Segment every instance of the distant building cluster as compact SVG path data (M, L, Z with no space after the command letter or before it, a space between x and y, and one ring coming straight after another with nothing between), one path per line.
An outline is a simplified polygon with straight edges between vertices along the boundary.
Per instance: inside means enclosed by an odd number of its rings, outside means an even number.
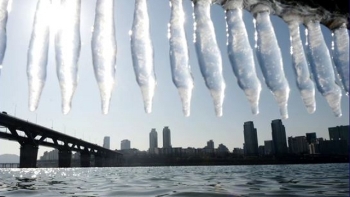
M281 156L290 154L299 155L312 154L335 155L342 155L347 154L349 143L348 133L349 129L349 126L340 126L329 128L329 132L330 140L325 140L322 138L317 138L316 132L308 133L304 136L291 136L287 138L285 127L280 119L276 119L271 121L271 128L272 140L265 140L263 145L259 146L258 142L257 129L252 121L248 121L243 124L244 143L243 148L235 147L232 152L233 155L250 157L265 156ZM143 152L136 149L131 148L129 140L122 140L120 153L131 155L143 154L160 155L187 156L223 155L231 153L227 147L223 144L219 144L216 149L213 140L207 141L207 145L202 148L196 148L190 147L186 148L178 147L173 147L171 141L171 131L169 127L165 126L162 131L163 139L163 143L162 147L159 147L158 142L158 134L156 128L152 128L149 134L149 148L147 152Z
M55 149L51 151L45 151L44 153L40 158L40 160L58 160L58 155L59 151L56 149Z
M244 130L244 135L243 154L246 156L273 155L280 156L288 154L312 154L335 155L346 155L348 150L349 142L349 125L345 126L341 126L333 127L329 128L329 132L330 140L325 140L322 138L318 138L315 132L311 133L307 133L303 136L288 137L288 147L287 144L286 130L281 120L278 119L271 122L272 140L268 140L264 141L264 145L258 147L257 130L252 121L245 122L243 126ZM236 154L242 154L242 150L238 148L234 148L233 153Z
M257 129L252 121L248 121L243 124L243 129L244 139L243 148L236 147L232 149L232 154L241 157L273 156L296 155L347 155L349 146L349 125L332 127L328 128L330 140L325 140L322 138L318 138L315 132L306 133L305 136L286 137L286 129L282 122L279 118L271 122L271 128L272 140L265 140L263 145L259 146L258 142ZM217 148L215 148L214 140L209 140L203 148L198 148L190 147L186 148L178 147L173 147L171 141L171 131L169 127L165 126L162 131L163 137L163 143L162 147L159 147L158 142L158 134L156 129L152 128L149 134L149 148L147 152L132 148L130 140L126 139L121 141L119 152L126 155L148 155L146 154L164 156L200 156L227 155L231 153L227 147L223 144L219 144ZM47 150L40 158L40 160L58 160L59 151L56 149L49 152ZM110 149L110 136L105 136L103 140L103 147L109 149ZM78 151L77 153L72 154L72 159L79 159L80 155Z
M173 155L177 156L188 155L201 155L218 153L221 154L229 153L229 149L224 145L220 143L217 149L215 149L213 140L208 141L206 146L202 148L196 148L190 147L186 148L178 147L172 147L171 140L171 131L169 127L165 126L162 133L163 135L163 144L162 148L158 147L158 134L155 128L152 128L150 133L149 136L149 145L148 154L157 155Z
M43 161L47 161L58 160L59 158L59 150L57 149L55 149L51 151L45 151L42 156L41 156L39 160ZM78 152L74 152L76 153L72 153L72 159L80 159L80 153Z

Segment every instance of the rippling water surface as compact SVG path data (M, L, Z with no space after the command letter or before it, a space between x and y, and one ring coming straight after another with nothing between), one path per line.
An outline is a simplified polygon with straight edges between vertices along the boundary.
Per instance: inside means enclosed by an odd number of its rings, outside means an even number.
M318 196L348 196L349 192L349 168L348 164L320 164L318 165L279 165L257 166L217 166L185 167L151 167L95 168L78 168L60 169L56 168L28 169L0 169L0 197L7 196L61 196L80 197L115 196L196 196Z

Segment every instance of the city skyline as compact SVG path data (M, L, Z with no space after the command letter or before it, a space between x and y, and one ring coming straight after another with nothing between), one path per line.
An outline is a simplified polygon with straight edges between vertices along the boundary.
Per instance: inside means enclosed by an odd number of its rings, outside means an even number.
M271 93L263 82L263 78L258 63L256 69L258 76L262 83L262 90L260 98L260 114L256 116L252 115L249 104L243 92L238 86L227 55L225 13L220 6L215 5L211 7L212 18L223 63L223 73L226 84L225 99L223 109L223 117L219 118L215 116L213 103L200 71L193 41L193 22L192 13L193 9L190 1L184 1L184 7L186 14L186 30L190 56L190 63L195 84L191 104L191 115L187 118L183 116L180 98L171 78L171 72L169 60L169 41L167 37L170 9L168 1L149 1L148 5L150 17L151 37L154 44L157 84L152 113L147 115L144 111L140 90L135 80L130 51L130 37L128 33L131 27L133 17L134 5L133 1L115 1L116 36L118 45L117 70L116 76L117 84L113 92L110 111L108 115L101 115L99 91L94 76L91 57L91 30L94 20L95 4L90 1L82 1L81 16L81 25L82 47L79 63L79 83L73 101L72 111L67 115L61 114L61 102L59 86L56 75L56 68L54 48L50 44L47 78L38 110L34 113L28 110L28 97L26 69L27 52L36 5L35 1L17 0L12 2L12 10L8 18L7 30L8 36L7 48L0 80L0 89L1 95L0 110L17 117L93 143L101 145L103 136L111 136L111 149L119 149L121 139L129 139L140 151L149 149L149 128L156 128L160 133L164 125L169 125L172 131L171 146L176 147L184 147L190 145L202 148L209 139L213 139L216 144L223 143L231 150L235 147L242 147L243 141L242 123L251 120L258 129L258 141L260 145L264 144L264 140L271 139L270 120L280 118L278 106ZM307 113L296 85L290 52L289 28L279 17L270 16L282 54L285 73L291 89L288 105L289 113L289 118L282 121L288 130L289 135L299 136L309 132L316 131L318 136L328 138L328 126L349 125L349 98L343 94L342 103L343 116L339 118L334 117L325 99L320 93L316 93L317 108L315 113L311 115ZM254 27L252 15L244 10L243 17L251 46L255 52ZM0 139L0 154L10 153L18 155L20 144ZM331 49L331 32L322 26L322 30L327 46ZM51 149L40 146L38 156ZM305 42L304 26L300 26L301 38ZM159 132L159 146L163 140Z
M251 143L250 148L244 145L243 143L243 147L235 147L231 150L226 147L227 146L219 142L217 148L215 146L215 142L211 139L206 142L206 146L202 147L193 147L189 146L183 147L175 147L175 149L182 148L196 148L200 149L217 150L219 154L221 151L235 153L235 150L236 149L241 149L242 153L236 153L237 154L241 154L247 156L261 156L260 148L263 148L263 155L270 155L274 154L278 155L293 154L315 154L315 149L314 144L319 140L324 141L324 138L317 138L317 132L307 133L303 136L288 136L284 142L288 142L288 147L285 143L287 149L283 152L277 152L273 140L265 140L264 145L260 145L254 146L257 137L256 134L257 128L254 127L254 123L252 121L248 121L243 123L243 133L250 133L246 137L247 140L253 140ZM349 145L348 133L349 125L342 125L328 128L329 134L329 141L334 140L345 140ZM275 131L279 132L282 131L287 137L285 126L284 128L283 123L280 119L276 119L271 121L272 139ZM58 149L54 149L51 151L45 151L42 155L38 155L38 159L43 160L53 160L58 159ZM150 137L150 147L148 150L148 154L159 154L159 151L152 151L151 146L158 142L156 141L152 141L151 139L155 137L157 133L155 128L152 128L149 137ZM121 140L121 147L118 151L123 150L138 149L136 148L131 148L131 141L127 139ZM110 139L107 135L104 138L104 145L108 143ZM256 152L247 149L257 149L257 146L259 146L259 152L256 150ZM167 126L163 128L170 131L169 127ZM71 156L75 157L77 153L76 153ZM313 146L309 146L309 144L313 144ZM165 149L163 147L159 149ZM145 151L144 149L139 151Z
M327 150L329 154L333 151L337 151L337 153L344 152L343 148L349 145L348 133L349 125L343 126L330 127L328 128L330 140L325 140L322 138L317 138L317 133L306 133L302 136L289 136L285 139L282 139L286 136L286 130L281 119L271 120L271 137L276 140L265 140L263 145L258 145L257 138L257 128L254 127L254 123L251 121L244 122L243 127L243 131L245 138L245 142L242 147L235 147L232 151L220 142L216 149L215 142L211 139L206 142L206 146L202 147L194 147L190 146L186 147L170 147L168 146L160 148L157 147L157 133L155 128L152 128L149 137L150 147L148 151L140 150L152 155L173 154L173 151L177 152L182 149L184 151L189 151L188 153L194 153L195 149L199 150L201 149L206 153L220 154L221 153L230 153L247 156L252 156L256 157L266 155L272 155L281 156L289 154L320 154L320 143L322 143L322 147L323 155ZM138 150L137 148L130 148L131 141L127 139L121 140L121 149L115 151L120 151L126 154L129 154L133 152L123 152L131 149ZM40 156L40 160L58 159L57 150L54 150L49 152L45 152L43 156ZM169 125L163 128L164 132L164 136L169 137L170 131ZM341 140L338 145L337 140ZM280 133L276 136L276 132ZM105 139L109 137L104 137Z
M289 152L294 149L290 147L290 141L293 143L300 143L300 141L306 141L307 143L314 142L318 139L327 140L333 140L342 139L348 140L348 131L349 125L339 125L326 128L328 132L328 137L317 137L317 131L315 132L305 133L305 135L300 136L286 135L288 134L283 124L283 120L279 119L271 120L271 140L263 139L263 144L257 143L258 147L262 146L266 149L272 149L275 154L276 148L276 141L273 140L274 131L281 133L282 130L282 135L281 137L285 136L285 150L279 154L284 154ZM116 148L115 150L120 150L137 149L141 151L149 151L152 143L156 144L155 148L164 148L164 141L166 144L170 144L167 148L171 148L171 140L171 135L169 126L164 126L163 129L162 137L166 136L167 140L162 139L163 143L163 147L158 147L158 138L156 128L152 128L149 134L149 149L140 149L136 146L132 148L131 145L131 140L127 139L120 140L120 149ZM243 136L247 131L252 132L253 136L249 136L248 138L255 138L254 135L256 135L257 140L259 139L257 131L257 128L254 127L254 121L247 121L243 123L243 128L242 130ZM190 145L176 146L184 148L188 147L199 148L212 148L216 149L215 144L215 140L211 139L205 143L204 141L203 146L199 146L195 147ZM97 145L99 145L109 149L110 143L110 137L106 135L103 139L103 143ZM229 152L232 152L234 149L239 148L245 149L245 141L243 141L241 146L234 146L231 150L229 147ZM218 144L217 148L223 145L227 146L220 142L216 142ZM151 142L151 137L155 137L155 141ZM51 149L46 147L46 151L42 153L44 153ZM258 155L258 153L254 154L246 154L249 155ZM42 155L38 154L38 159Z
M346 130L350 125L340 125L332 127L327 127L328 133L328 137L317 137L317 132L306 133L303 135L297 136L289 135L281 119L276 119L271 121L271 139L265 139L261 140L265 143L259 144L258 142L259 136L258 138L257 128L254 127L254 121L248 121L243 123L243 134L247 133L247 141L252 140L250 145L253 152L248 152L245 154L253 156L259 154L258 149L261 146L265 146L271 147L273 153L276 151L276 146L282 146L283 150L279 150L277 147L278 154L284 154L289 152L290 148L294 151L294 149L290 147L289 140L293 143L300 143L300 141L304 141L308 143L315 143L317 139L328 140L333 140L331 135L336 136L340 139L347 139ZM141 151L147 151L150 153L154 153L151 148L172 148L172 146L160 147L158 145L158 137L157 133L156 128L152 128L149 134L149 149L138 149L136 145L133 149L137 149ZM188 148L186 147L216 149L215 144L218 143L218 148L223 145L227 146L220 142L216 142L212 139L208 139L205 144L203 141L203 146L197 146L197 147L189 145L181 146L175 146L177 147ZM164 136L171 138L171 135L169 126L164 126L163 131L170 132L170 137L167 132L166 134L163 132L163 138ZM245 141L243 141L242 146L235 146L228 151L232 152L236 148L240 148L245 149ZM127 140L130 145L131 140L125 139L120 142L122 143ZM275 136L275 141L273 140L274 136L274 133L278 135Z

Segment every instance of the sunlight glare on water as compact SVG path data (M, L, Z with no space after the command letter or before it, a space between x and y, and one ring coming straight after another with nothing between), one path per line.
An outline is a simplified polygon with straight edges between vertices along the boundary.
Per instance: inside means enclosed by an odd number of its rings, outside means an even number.
M0 169L0 196L12 197L21 196L86 196L94 197L135 196L232 196L296 196L304 197L307 196L347 196L349 191L349 169L347 164L315 164L311 165L277 165L245 166L205 166L183 167L147 167L93 168L65 168L15 169Z

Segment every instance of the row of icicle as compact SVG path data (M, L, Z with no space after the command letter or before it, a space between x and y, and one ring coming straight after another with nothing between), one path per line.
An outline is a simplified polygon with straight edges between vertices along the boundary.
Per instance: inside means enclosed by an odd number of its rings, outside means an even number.
M314 80L318 90L326 99L336 117L342 116L340 102L342 94L340 88L336 83L336 77L333 67L333 62L347 96L349 89L349 35L345 24L333 31L333 60L331 57L322 34L319 21L314 18L307 18L288 12L283 17L290 29L291 51L294 69L300 94L308 112L313 114L316 109ZM60 0L57 9L64 12L57 22L55 32L55 44L57 75L61 89L62 101L62 110L65 115L70 111L72 99L78 83L78 63L81 45L80 32L80 18L81 0ZM259 113L259 100L261 89L261 84L256 73L253 50L250 46L246 29L242 18L243 0L228 0L223 6L226 14L227 30L227 49L231 65L239 86L244 92L251 106L253 115ZM115 82L117 43L115 38L114 15L114 0L97 0L96 4L95 17L91 43L93 66L101 97L101 105L103 114L107 114ZM224 99L225 83L222 72L222 60L209 10L214 0L193 0L194 34L194 41L201 73L213 99L216 115L223 116L222 107ZM266 84L274 96L279 106L282 118L288 118L288 112L287 108L290 89L284 73L281 53L270 18L270 7L263 3L257 3L251 11L255 19L256 54ZM133 23L130 33L132 60L137 82L141 89L146 113L150 113L152 109L152 102L157 83L154 68L153 46L150 34L150 29L147 5L147 0L135 0L135 7ZM48 14L52 5L50 0L38 0L28 52L27 71L29 90L29 108L32 112L37 109L41 94L45 84L49 42L49 36L52 31ZM194 83L189 62L189 52L185 30L185 14L181 0L170 0L171 12L168 34L170 46L170 62L173 81L178 90L182 103L184 116L189 116L192 91ZM0 0L0 73L6 47L6 31L8 0ZM306 27L307 44L305 56L304 49L300 37L299 26L302 22Z

